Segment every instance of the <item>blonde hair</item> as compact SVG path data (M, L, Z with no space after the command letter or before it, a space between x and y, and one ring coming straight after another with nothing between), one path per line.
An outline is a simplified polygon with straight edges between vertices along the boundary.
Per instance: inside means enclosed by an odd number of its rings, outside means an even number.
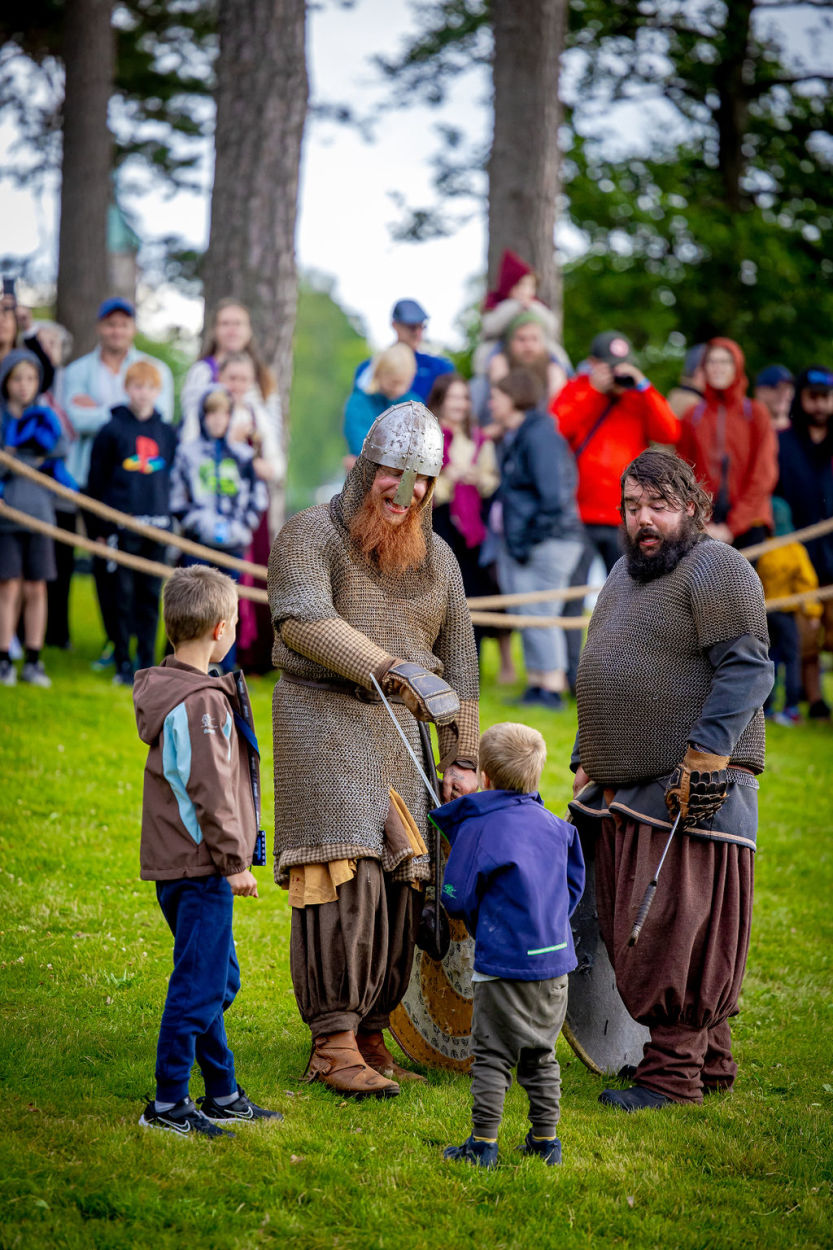
M410 379L405 390L409 390L416 375L417 367L416 358L412 349L406 343L396 343L379 354L373 363L371 374L367 390L369 394L378 393L380 389L378 378L380 372L393 371L404 373L410 371Z
M157 390L161 390L162 380L160 372L156 366L147 360L139 360L133 362L126 371L124 379L124 385L134 382L141 383L151 383Z
M230 577L211 566L195 565L189 567L176 569L166 583L163 593L163 617L166 634L174 648L181 644L201 637L214 628L220 620L230 620L236 607L238 598L237 587Z
M205 396L203 402L203 412L208 413L221 410L231 413L233 406L233 400L231 395L223 386L214 386Z
M521 723L503 722L492 726L483 733L480 742L480 768L489 778L495 788L531 793L538 789L547 753L545 740L539 731Z

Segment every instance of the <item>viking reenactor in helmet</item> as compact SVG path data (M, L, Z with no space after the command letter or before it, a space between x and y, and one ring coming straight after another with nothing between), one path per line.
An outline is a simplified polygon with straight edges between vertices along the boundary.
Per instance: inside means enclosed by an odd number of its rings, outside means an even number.
M478 663L459 567L446 544L432 532L431 494L442 464L443 442L438 420L419 402L395 405L375 421L339 496L292 517L276 538L270 555L268 589L275 634L273 661L283 674L274 691L275 869L277 883L288 887L292 914L290 958L293 985L301 1016L310 1028L314 1044L307 1073L344 1094L388 1096L399 1093L397 1081L415 1075L397 1066L381 1032L408 986L429 863L424 841L429 801L425 787L374 687L374 677L381 685L417 758L424 758L418 720L437 724L443 801L477 789L478 715Z
M612 569L592 616L577 678L578 732L572 764L576 779L573 820L595 834L597 919L623 1001L632 1016L651 1031L630 1090L604 1090L599 1101L630 1111L677 1102L701 1103L704 1094L731 1088L738 1069L732 1056L729 1017L736 1013L750 936L758 783L765 759L763 703L773 685L762 585L748 560L731 547L704 534L711 504L686 462L664 452L645 451L623 471L621 504L626 553ZM656 894L640 934L633 933L640 903L656 880ZM669 839L670 822L680 815L676 833Z

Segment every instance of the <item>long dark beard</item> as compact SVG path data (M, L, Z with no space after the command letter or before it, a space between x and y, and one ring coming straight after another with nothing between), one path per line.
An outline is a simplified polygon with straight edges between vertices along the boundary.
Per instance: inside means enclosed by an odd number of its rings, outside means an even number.
M422 529L420 512L412 507L399 525L391 524L384 514L381 506L374 496L368 495L360 509L349 523L349 532L352 540L364 557L374 563L383 574L402 574L423 564L427 554L425 536Z
M663 539L659 548L653 555L643 554L638 545L638 539L632 541L623 525L622 530L628 573L638 583L648 583L671 572L679 562L692 548L700 537L701 532L693 518L685 515L680 533L675 539Z

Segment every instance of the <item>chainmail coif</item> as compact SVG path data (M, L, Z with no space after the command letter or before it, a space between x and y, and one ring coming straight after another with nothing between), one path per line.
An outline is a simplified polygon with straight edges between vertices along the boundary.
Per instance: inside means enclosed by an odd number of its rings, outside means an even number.
M647 583L638 583L628 575L626 558L618 560L600 593L579 664L576 691L579 714L579 751L582 766L593 780L609 787L667 775L685 755L690 728L697 722L710 690L713 672L705 652L716 644L749 635L768 645L766 613L760 580L747 559L728 545L703 537L669 574ZM761 773L765 760L765 723L760 707L740 736L730 762Z
M427 554L423 565L403 573L381 573L371 559L364 559L349 537L348 524L365 500L379 466L359 456L341 492L327 505L315 506L291 518L276 537L269 559L268 594L276 634L272 660L283 672L312 682L348 679L370 690L380 654L415 662L445 678L461 699L458 740L453 731L439 730L440 755L477 761L478 663L473 633L457 561L445 543L432 532L430 489L419 507ZM426 837L429 802L424 786L382 705L362 702L348 694L280 681L274 691L275 835L275 876L281 884L292 865L371 855L385 861L383 826L388 813L390 786L400 794ZM315 655L304 655L288 645L283 633L293 636L293 624L330 621L334 625ZM394 712L418 758L422 755L417 723L404 706L394 704ZM427 878L429 870L426 856L403 863L395 872L399 878Z

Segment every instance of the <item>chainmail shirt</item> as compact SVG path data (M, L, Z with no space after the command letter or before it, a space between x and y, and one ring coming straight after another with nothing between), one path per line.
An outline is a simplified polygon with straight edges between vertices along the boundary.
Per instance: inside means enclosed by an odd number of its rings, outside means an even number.
M430 489L419 507L428 554L419 567L400 574L384 574L354 546L347 527L368 494L378 466L359 456L342 490L328 505L315 506L291 518L276 537L269 559L268 592L275 633L273 661L285 674L307 681L342 681L373 691L371 673L379 674L394 657L419 664L444 678L455 690L462 704L457 726L438 729L442 767L458 758L476 763L479 743L477 654L459 567L448 546L432 532ZM350 694L282 681L275 686L273 705L275 788L275 877L283 885L292 865L366 856L378 857L400 879L426 879L430 873L427 856L404 861L397 867L387 860L384 832L392 787L401 796L426 838L429 801L425 788L384 707L378 702L364 702ZM404 705L391 706L419 760L422 750L416 721Z
M604 786L618 786L668 774L685 755L691 729L697 722L710 691L714 671L705 652L714 645L747 635L768 645L766 614L761 583L746 557L727 545L703 536L668 574L642 584L629 576L625 557L617 562L600 592L579 664L576 691L579 719L579 760L591 779ZM738 737L730 763L761 773L765 757L764 711L759 707Z

